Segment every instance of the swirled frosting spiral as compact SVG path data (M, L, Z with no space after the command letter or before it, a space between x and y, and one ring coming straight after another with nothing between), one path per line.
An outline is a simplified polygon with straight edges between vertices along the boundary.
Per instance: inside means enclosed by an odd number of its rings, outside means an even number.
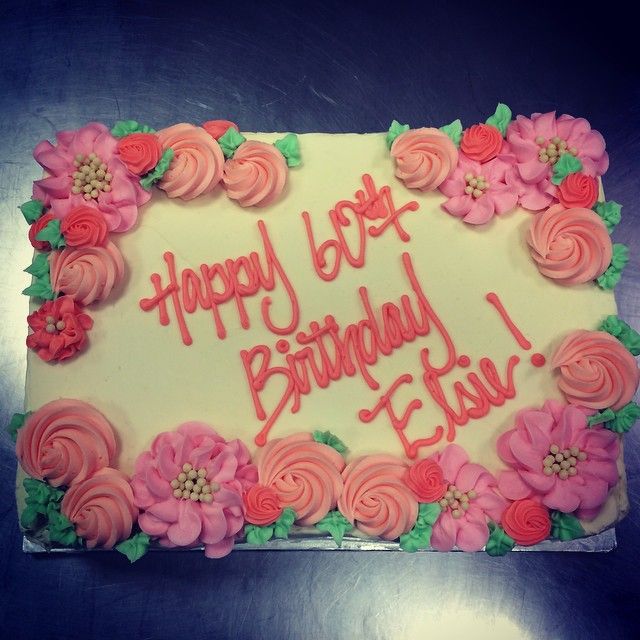
M61 511L75 526L76 534L86 541L87 548L91 549L97 547L111 549L116 543L129 537L138 515L138 510L134 505L133 492L126 476L116 469L104 468L91 477L70 487L64 495L61 505Z
M54 487L70 485L84 480L103 467L110 466L116 458L116 442L113 428L103 415L92 406L81 401L66 399L61 399L47 403L29 416L18 433L16 445L16 453L21 466L28 475L40 479L45 479Z
M66 248L60 251L51 252L49 258L51 285L53 290L69 296L82 306L106 299L110 294L113 288L122 280L124 273L124 263L121 253L113 243L109 242L105 247L95 246L88 246L76 248Z
M187 123L180 123L158 131L157 136L164 151L170 148L174 151L174 158L158 185L171 198L181 198L185 200L190 200L200 195L211 192L221 179L224 161L224 156L217 141L204 129Z
M612 243L605 225L600 217L592 210L581 208L564 209L563 205L556 205L535 217L529 229L527 240L531 255L541 273L563 285L571 285L589 282L600 276L610 265L612 254Z
M407 131L399 135L393 143L390 152L396 163L395 175L404 182L407 187L427 191L436 189L449 175L456 167L458 159L458 150L448 136L435 128L421 128Z
M595 409L611 408L616 412L631 401L640 381L640 371L633 356L618 340L606 332L579 330L572 333L564 340L555 353L552 360L552 367L559 370L558 385L569 403Z
M262 450L257 464L259 484L274 488L283 508L290 507L295 511L298 525L308 526L316 523L335 507L342 490L342 480L341 473L345 465L344 459L336 450L324 444L314 441L309 433L301 433L268 442Z
M243 494L243 502L245 509L245 518L247 522L260 526L264 526L274 523L282 513L283 510L276 492L273 488L256 484Z
M255 206L266 206L275 200L281 193L285 185L288 171L285 159L281 152L272 145L256 141L246 141L237 148L233 157L225 162L223 173L223 179L227 194L230 198L236 200L242 207Z
M522 499L514 502L503 512L501 523L506 533L518 544L525 546L535 545L549 537L551 528L551 522L548 510L540 503L531 499Z
M402 460L393 456L381 454L362 457L351 462L343 471L344 489L338 501L338 509L348 520L366 534L392 540L409 531L415 524L418 512L418 503L413 493L406 484L404 480L408 467Z

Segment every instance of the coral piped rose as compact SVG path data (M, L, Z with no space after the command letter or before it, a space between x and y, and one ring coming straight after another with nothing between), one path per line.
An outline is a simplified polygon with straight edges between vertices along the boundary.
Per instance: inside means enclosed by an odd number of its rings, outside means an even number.
M108 234L108 228L105 219L92 208L87 206L80 206L72 210L61 222L61 232L68 247L93 246L103 246L106 242Z
M550 366L559 373L558 386L569 403L593 409L611 408L616 412L632 400L640 382L640 372L635 359L619 340L604 331L577 330L566 337L554 354Z
M548 538L551 530L551 521L548 510L537 501L530 499L522 499L514 502L506 509L502 516L502 526L506 533L518 544L524 546L532 546Z
M438 551L450 551L455 547L463 551L478 551L482 549L489 536L488 519L499 523L507 502L497 491L497 482L488 470L479 464L471 463L464 449L458 445L450 444L441 453L437 453L429 458L439 464L442 469L448 487L444 497L440 501L442 512L434 524L431 537L431 546Z
M472 126L465 130L460 141L460 150L469 158L475 161L482 163L486 162L496 157L501 151L504 140L499 130L495 126L480 123Z
M162 148L156 136L151 133L133 133L119 139L117 146L117 152L120 158L131 172L140 176L152 170L158 163L162 154Z
M511 469L499 473L498 484L501 493L510 500L533 499L542 503L545 507L567 513L576 513L577 517L590 520L598 514L607 497L610 488L618 482L617 460L619 453L619 439L615 433L598 425L589 428L587 424L587 409L554 401L547 401L541 409L526 409L517 414L514 429L505 432L498 440L497 447L498 455Z
M113 243L109 242L106 246L87 246L76 248L65 248L60 251L51 252L49 258L51 285L54 291L63 293L82 305L88 305L94 302L106 299L110 294L113 288L119 284L124 275L124 263L121 253Z
M39 251L47 251L51 249L51 246L49 242L36 239L37 234L45 228L50 221L55 219L55 216L51 213L45 213L40 218L30 225L28 233L29 241L34 248Z
M272 145L256 141L246 141L237 148L233 157L225 162L223 173L223 181L228 196L243 207L256 206L261 207L269 204L279 197L285 186L288 171L285 159L281 152Z
M100 548L111 549L118 542L128 538L138 515L138 511L133 502L133 494L127 477L120 471L105 467L89 478L75 484L68 489L61 502L61 511L74 525L76 534L86 541L87 548Z
M446 489L446 485L442 470L434 460L424 459L415 463L406 471L405 482L409 488L413 491L419 502L424 503L436 502L444 496Z
M283 509L277 494L273 488L257 484L244 493L243 498L245 509L245 517L246 521L252 524L260 526L270 525L275 522L282 513Z
M249 451L239 439L227 441L208 425L196 421L181 424L176 431L162 433L155 438L149 451L142 453L136 461L134 475L131 481L135 503L142 511L138 520L140 528L149 535L158 538L160 545L167 547L189 547L203 543L206 556L212 558L222 557L232 550L236 536L242 529L244 521L243 493L257 482L257 469L251 462ZM195 485L200 486L199 494L192 489Z
M47 362L62 361L75 356L77 352L83 350L87 343L86 332L92 328L94 322L70 296L62 296L52 301L47 301L37 310L27 317L27 322L32 332L27 336L26 344L30 349L34 350L41 359Z
M597 179L580 172L568 174L558 187L557 196L559 201L566 209L575 208L582 208L591 209L597 201L598 195L598 184Z
M424 191L435 190L449 176L455 167L458 160L458 150L451 140L447 135L435 128L422 128L407 131L399 135L393 142L390 152L395 161L396 167L395 174L407 187Z
M377 536L387 540L393 540L406 533L414 526L418 513L418 503L414 494L405 483L408 465L400 459L390 455L372 455L362 457L350 462L343 472L344 488L338 502L339 511L353 524L364 533L371 536Z
M48 141L42 141L34 148L34 157L47 173L47 177L34 182L33 197L43 202L57 218L63 219L73 210L82 205L91 207L104 217L110 231L123 232L131 228L136 221L139 207L150 199L151 195L140 186L138 178L128 170L117 154L117 141L103 124L91 123L75 131L58 132L55 146Z
M545 276L563 285L574 285L592 281L604 273L610 264L612 256L612 243L604 222L596 213L589 209L581 208L566 209L559 203L533 219L527 237L530 253L540 272Z
M343 458L333 447L314 441L310 433L301 433L268 442L259 453L257 462L259 483L274 490L283 508L290 507L296 512L296 523L302 526L309 526L316 523L335 507L343 488L343 483L341 473L345 465Z
M217 141L230 127L237 131L239 130L238 126L234 123L230 121L221 119L222 120L213 120L207 121L202 124L203 129Z
M185 123L180 123L158 131L157 136L164 150L171 148L174 152L174 156L169 167L158 184L160 188L164 190L170 198L180 198L184 200L190 200L213 190L220 181L222 177L224 158L221 148L215 139L201 127Z
M501 156L482 164L471 159L461 153L455 170L440 186L440 191L449 198L441 207L453 216L462 218L465 223L478 225L487 223L496 215L508 212L516 206L518 197L518 187L514 179L512 165Z
M100 412L89 404L77 400L61 399L47 403L28 416L22 428L17 432L16 453L21 466L28 475L41 480L46 480L54 487L71 485L86 479L101 469L114 463L116 452L116 441L112 426Z

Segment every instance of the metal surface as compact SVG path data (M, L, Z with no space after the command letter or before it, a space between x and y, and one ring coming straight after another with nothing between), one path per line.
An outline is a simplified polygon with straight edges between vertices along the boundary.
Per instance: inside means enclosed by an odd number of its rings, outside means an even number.
M630 55L637 20L609 3L594 12L537 5L510 15L493 3L365 7L331 1L320 4L167 2L22 2L0 4L0 254L0 424L22 407L25 358L26 275L20 272L31 256L18 206L29 196L32 182L40 173L30 154L35 142L93 119L109 123L124 117L138 118L160 127L177 122L231 117L247 131L381 131L394 118L415 124L439 124L460 117L466 124L481 120L502 99L518 114L553 109L587 117L607 140L612 165L604 180L607 196L624 204L623 219L613 237L630 245L632 260L617 291L621 315L637 329L640 325L640 228L637 54ZM637 574L640 534L640 428L625 437L631 513L617 528L617 549L610 553L516 553L495 560L483 554L325 553L308 550L286 553L245 551L211 562L198 553L154 553L131 567L116 553L23 554L13 498L15 463L11 442L3 433L0 472L4 489L0 522L0 627L7 638L204 638L493 638L637 638L640 632L635 611L640 582Z

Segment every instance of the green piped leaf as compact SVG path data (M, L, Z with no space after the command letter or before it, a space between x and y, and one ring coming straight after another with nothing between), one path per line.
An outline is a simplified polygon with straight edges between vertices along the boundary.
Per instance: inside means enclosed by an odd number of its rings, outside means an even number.
M292 508L288 507L283 510L281 515L274 524L274 538L287 539L296 517L295 511Z
M22 513L20 519L21 525L24 529L31 530L35 530L47 526L49 520L52 513L59 511L60 507L59 503L62 499L64 492L51 486L46 483L27 476L23 481L23 485L27 494L25 501L25 508Z
M141 124L134 120L121 120L116 122L111 131L112 136L120 138L135 133L154 133L156 130L147 125Z
M401 535L399 545L402 550L411 553L430 547L430 541L433 525L441 513L441 509L438 503L421 503L419 507L417 520L413 528L406 534Z
M342 541L345 533L352 530L354 526L340 511L336 510L329 512L326 516L315 525L317 529L330 534L338 547L341 547Z
M143 176L140 180L140 184L144 189L149 190L153 184L160 180L168 169L174 156L174 151L170 148L164 151L158 163L154 169Z
M582 537L585 535L584 529L576 517L571 514L566 514L559 511L551 511L551 522L552 520L551 533L552 537L556 538L562 541L567 541Z
M15 441L16 443L18 430L23 426L26 419L30 414L30 411L24 414L20 413L14 413L8 425L7 426L7 430L11 437L14 443Z
M610 408L608 408L593 415L588 417L587 422L588 426L591 427L602 424L615 419L615 412Z
M626 245L619 243L614 243L611 264L603 274L597 278L597 282L600 287L604 289L613 289L621 279L622 273L629 259L629 251Z
M628 432L637 420L640 419L640 406L632 401L616 412L612 420L606 423L604 426L612 431L619 433L624 433Z
M282 138L274 142L274 146L280 151L285 158L288 167L295 167L301 165L301 157L299 143L297 135L290 133Z
M447 125L440 127L440 131L441 131L450 138L457 148L459 146L462 135L463 129L460 119L457 119Z
M53 300L56 296L55 292L52 290L49 272L46 272L43 276L36 278L33 283L22 291L23 294L32 297L39 298L45 300Z
M512 551L515 545L515 541L504 531L504 529L494 522L489 522L490 535L485 546L485 550L487 554L493 557L503 556Z
M409 130L411 125L407 124L400 124L397 120L393 120L388 130L386 137L386 144L388 149L391 149L392 144L399 135Z
M242 143L246 141L246 138L239 133L234 127L229 127L225 133L217 140L226 159L232 158L236 150Z
M592 209L601 217L605 224L610 235L621 219L621 205L614 201L605 201L603 202L597 202Z
M247 543L255 545L263 545L273 537L274 529L274 525L262 526L247 524L244 529L244 532L246 537Z
M115 549L127 557L130 563L134 563L147 553L150 543L150 536L143 532L139 532L126 540L116 545Z
M640 334L631 327L625 322L621 320L615 315L609 315L600 326L599 329L606 332L615 337L635 356L640 355Z
M49 538L51 542L55 542L64 546L74 546L78 540L73 523L71 523L65 515L55 510L50 510L48 517L48 526Z
M325 444L333 448L341 454L345 454L347 450L346 445L336 436L329 431L325 431L315 430L312 435L314 440L319 443Z
M493 115L486 120L486 124L496 127L501 133L503 137L505 137L507 128L512 118L512 111L508 106L502 103L498 103L496 110Z
M582 163L578 158L569 153L565 153L560 156L560 158L553 166L553 174L551 178L552 183L557 186L570 174L578 172L582 169Z
M59 219L52 219L47 223L45 227L36 234L36 240L45 241L51 245L52 249L56 249L64 247L66 243L60 229L61 223Z
M35 255L30 266L23 270L36 278L39 278L49 273L50 269L49 268L48 253L39 253Z
M44 204L40 201L36 199L33 199L26 202L19 206L19 210L20 209L27 223L31 224L38 220L42 215L44 211Z

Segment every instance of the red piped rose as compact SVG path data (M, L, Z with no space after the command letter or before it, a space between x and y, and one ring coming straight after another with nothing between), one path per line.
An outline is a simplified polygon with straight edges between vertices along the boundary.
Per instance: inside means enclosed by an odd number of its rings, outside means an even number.
M134 133L123 137L117 142L117 152L120 158L131 172L137 175L142 175L152 170L158 163L162 154L162 147L154 134L148 133Z
M420 503L429 503L438 501L444 496L446 489L446 485L441 467L435 461L427 459L423 459L412 465L407 471L405 478L405 484L414 492Z
M585 175L584 173L579 172L568 175L561 183L558 188L557 196L561 204L566 208L584 208L591 209L596 202L598 195L598 183L595 177Z
M224 135L229 128L233 128L237 131L239 130L238 126L234 123L230 121L226 120L210 120L202 124L202 128L204 128L213 138L217 140L223 135Z
M506 533L518 544L524 546L533 546L549 537L551 528L551 520L547 509L539 503L531 499L522 499L514 502L505 510L502 516L502 525Z
M46 213L32 224L30 226L28 234L29 239L32 245L36 250L43 251L47 251L51 249L49 242L36 239L37 234L44 229L49 222L55 219L55 216L51 213Z
M106 220L93 208L86 206L79 206L71 211L61 222L61 232L64 237L67 246L75 247L84 246L101 246L105 244L107 238L108 230Z
M274 523L282 513L283 509L279 498L276 492L273 488L257 484L249 489L243 496L243 501L245 508L245 518L249 523L260 526L265 526Z
M500 153L503 143L503 139L502 135L498 129L491 125L481 123L472 126L465 130L460 141L460 150L468 157L478 162L484 163L496 157Z
M62 361L71 357L86 346L87 340L86 332L93 327L93 321L71 297L63 296L54 300L45 302L40 308L27 317L28 326L34 331L26 338L26 343L29 348L34 350L41 359L47 362L54 361Z

